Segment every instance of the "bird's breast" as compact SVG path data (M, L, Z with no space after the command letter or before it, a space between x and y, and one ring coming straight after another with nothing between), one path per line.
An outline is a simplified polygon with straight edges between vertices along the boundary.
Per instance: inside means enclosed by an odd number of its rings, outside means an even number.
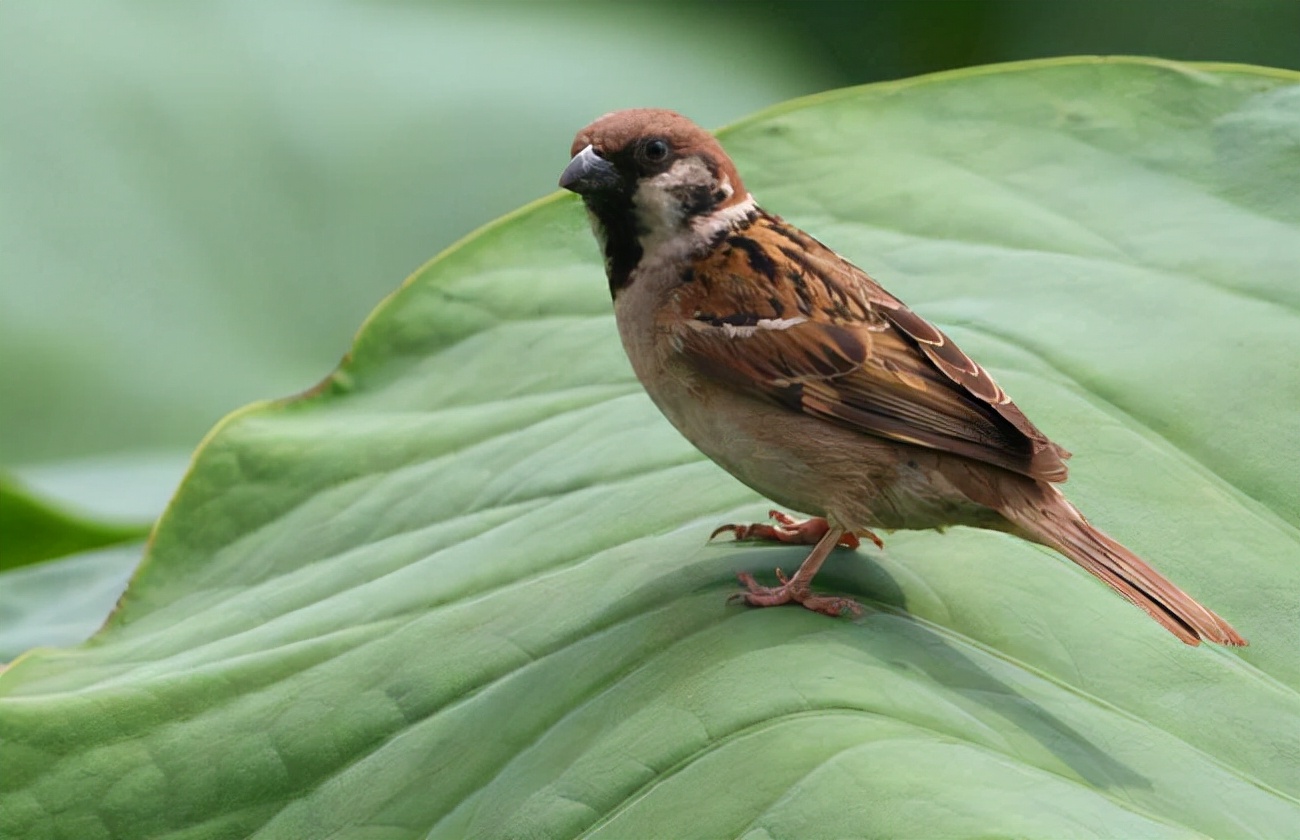
M668 297L648 284L634 282L621 291L614 305L620 336L635 373L656 406L691 444L742 482L779 505L808 514L830 516L851 528L926 528L952 524L983 524L979 517L987 513L940 478L941 453L857 432L733 389L691 369L674 347L672 335L658 328L655 316Z
M800 414L740 393L693 371L674 347L671 334L661 331L654 316L665 299L646 284L639 288L635 281L620 293L615 308L620 337L635 372L653 402L678 431L699 450L750 487L779 504L805 513L824 514L828 508L826 497L846 488L828 480L827 472L840 473L847 465L829 465L826 460L837 448L825 446L824 435L843 436L843 431ZM870 480L872 471L861 464L851 465L855 485Z

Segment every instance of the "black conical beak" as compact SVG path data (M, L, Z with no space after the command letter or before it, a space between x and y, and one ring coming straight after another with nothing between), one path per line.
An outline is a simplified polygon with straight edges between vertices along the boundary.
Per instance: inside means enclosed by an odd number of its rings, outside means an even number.
M579 194L586 194L615 188L620 184L617 172L611 163L597 155L592 146L588 145L574 156L559 178L559 186Z

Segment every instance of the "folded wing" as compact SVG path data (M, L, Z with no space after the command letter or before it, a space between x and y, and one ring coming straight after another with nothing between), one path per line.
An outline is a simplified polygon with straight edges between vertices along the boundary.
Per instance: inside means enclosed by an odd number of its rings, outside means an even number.
M665 321L684 360L699 373L755 396L863 432L976 459L1045 481L1065 481L1067 453L1034 427L991 377L942 333L881 288L864 273L810 237L772 216L763 216L693 266L693 279L679 289L674 317ZM754 284L754 272L762 273L770 284Z

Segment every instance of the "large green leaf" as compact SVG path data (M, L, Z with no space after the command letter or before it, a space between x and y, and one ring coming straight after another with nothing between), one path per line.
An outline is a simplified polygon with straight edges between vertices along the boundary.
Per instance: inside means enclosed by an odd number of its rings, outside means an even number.
M548 199L482 231L425 267L364 324L349 362L307 397L235 413L210 436L157 530L150 553L107 629L79 649L28 653L0 677L0 835L28 837L181 837L750 836L1282 837L1300 823L1300 493L1299 355L1300 77L1260 69L1084 59L984 69L828 94L768 111L724 134L758 198L857 261L978 356L1045 430L1076 452L1069 495L1098 522L1230 619L1253 643L1248 649L1188 648L1064 559L1003 535L965 530L893 534L885 551L837 552L821 581L870 605L862 620L835 620L796 609L751 610L725 604L736 569L790 568L802 551L704 544L713 525L762 515L764 504L677 438L637 386L617 344L595 247L573 198Z
M0 476L0 664L37 645L72 645L84 640L104 623L141 557L142 542L179 481L189 459L167 459L134 453L122 456L84 459L23 468L13 481Z
M64 509L33 493L14 480L0 473L0 581L6 571L72 554L141 539L148 533L150 519L135 523L97 519Z
M824 86L823 75L756 28L722 14L627 9L627 3L516 4L507 11L484 3L218 0L181 4L126 0L63 0L57 3L0 3L0 355L20 362L0 365L0 465L27 464L143 448L190 448L222 414L247 401L290 392L330 371L347 347L356 325L398 278L479 224L554 189L553 161L566 150L575 125L605 111L670 96L710 125Z
M124 590L141 557L142 544L135 543L105 547L0 572L0 666L27 650L40 646L71 646L83 641L100 627Z

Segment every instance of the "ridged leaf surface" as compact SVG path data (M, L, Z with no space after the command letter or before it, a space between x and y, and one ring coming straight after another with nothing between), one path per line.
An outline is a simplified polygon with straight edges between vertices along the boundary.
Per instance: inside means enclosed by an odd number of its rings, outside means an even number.
M20 837L636 837L1280 837L1300 826L1300 375L1300 86L1295 75L1249 68L1084 59L997 67L837 92L780 106L722 134L758 200L853 259L983 362L1039 426L1075 453L1067 493L1090 517L1234 623L1253 643L1248 649L1188 648L1063 558L1003 535L966 530L886 535L885 551L836 552L818 583L866 603L864 618L836 620L794 608L753 610L726 603L737 571L795 567L804 550L705 543L716 524L762 518L767 504L694 451L661 418L635 381L617 340L596 247L574 197L549 198L487 228L431 262L379 308L361 329L351 359L310 395L233 414L203 444L110 626L78 649L29 653L0 676L0 835Z

